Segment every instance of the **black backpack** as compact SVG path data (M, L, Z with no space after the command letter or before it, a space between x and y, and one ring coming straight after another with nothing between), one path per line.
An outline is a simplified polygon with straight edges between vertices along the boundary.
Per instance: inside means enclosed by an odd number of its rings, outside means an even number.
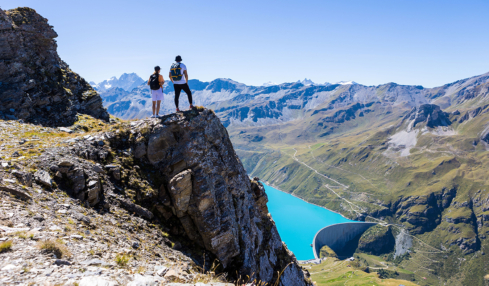
M150 87L152 90L156 90L160 89L159 76L159 74L152 74L150 77Z
M173 64L172 63L171 70L171 76L173 81L179 81L181 80L183 75L182 76L180 65L181 64L177 62Z

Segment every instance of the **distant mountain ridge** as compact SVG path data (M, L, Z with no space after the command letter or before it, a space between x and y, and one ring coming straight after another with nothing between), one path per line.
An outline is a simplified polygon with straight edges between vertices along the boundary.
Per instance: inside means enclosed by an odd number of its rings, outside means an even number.
M479 105L472 99L477 98L477 93L484 93L484 89L476 86L488 83L489 73L473 77L435 88L426 88L419 86L391 83L375 86L367 86L351 81L332 84L316 84L307 79L297 82L274 85L250 86L228 79L217 79L210 82L204 82L197 80L190 80L189 84L194 94L194 104L201 105L214 109L219 115L225 126L233 124L259 126L289 121L300 118L310 111L316 113L339 109L358 102L364 104L371 102L375 102L385 106L398 106L409 109L424 104L433 103L445 108L461 105ZM102 91L101 95L110 113L126 119L145 117L151 115L151 103L148 86L144 83L129 92L113 90ZM172 82L166 81L164 88L165 98L162 105L162 114L169 113L174 111ZM189 105L184 94L180 99L182 108Z

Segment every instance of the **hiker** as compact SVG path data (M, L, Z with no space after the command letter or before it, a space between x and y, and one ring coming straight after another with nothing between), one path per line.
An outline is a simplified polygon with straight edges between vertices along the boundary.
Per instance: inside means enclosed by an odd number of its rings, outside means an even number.
M187 95L190 106L189 108L192 109L194 108L192 104L192 94L190 89L188 85L188 75L186 65L180 62L183 60L179 54L175 59L176 62L172 64L169 74L169 76L174 85L175 95L175 99L176 112L179 112L179 97L182 89Z
M160 66L156 66L154 69L155 71L150 77L147 84L149 85L151 90L152 104L152 109L153 115L150 117L153 118L159 117L160 104L164 97L163 92L163 85L165 81L164 82L163 76L159 74L160 70Z

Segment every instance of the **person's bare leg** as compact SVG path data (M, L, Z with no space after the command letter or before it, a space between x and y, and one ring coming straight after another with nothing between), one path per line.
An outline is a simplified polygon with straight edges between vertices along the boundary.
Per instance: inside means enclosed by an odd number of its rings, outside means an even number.
M159 113L161 100L158 100L157 103L156 112L156 116L159 116Z
M152 101L152 105L153 117L155 115L156 103L156 101Z

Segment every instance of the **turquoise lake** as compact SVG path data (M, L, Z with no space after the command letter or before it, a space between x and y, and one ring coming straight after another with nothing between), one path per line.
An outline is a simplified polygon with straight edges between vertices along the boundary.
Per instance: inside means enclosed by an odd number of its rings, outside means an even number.
M314 255L311 247L312 241L316 233L322 228L329 225L351 221L336 213L320 207L305 202L300 199L264 184L265 190L268 196L269 201L267 205L270 213L275 222L282 240L286 243L288 248L295 254L298 260L314 259Z

